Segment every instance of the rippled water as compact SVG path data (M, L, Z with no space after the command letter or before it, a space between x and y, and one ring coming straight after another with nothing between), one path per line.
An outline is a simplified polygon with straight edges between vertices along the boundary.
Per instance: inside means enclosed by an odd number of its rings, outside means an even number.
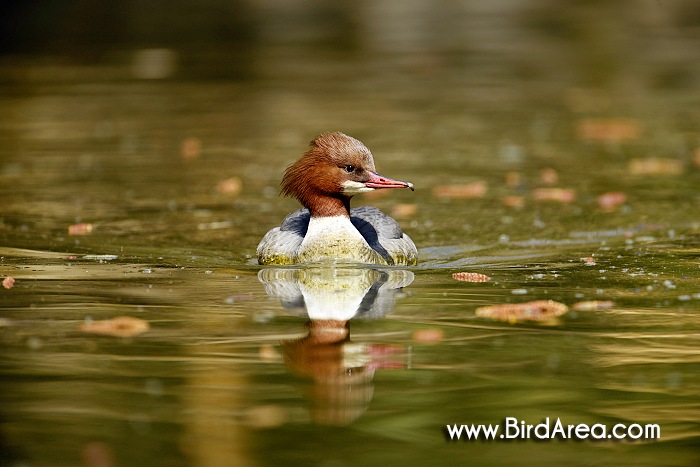
M700 294L699 142L697 100L680 91L616 91L575 87L556 81L490 79L487 70L475 76L436 57L420 56L388 66L379 58L270 55L252 82L108 81L90 74L74 79L42 79L5 86L0 107L2 150L0 181L0 276L15 278L0 292L0 454L9 465L95 465L112 460L118 465L447 465L470 460L487 466L512 463L696 465L698 461ZM407 269L260 269L253 258L257 241L297 205L277 195L281 173L320 131L342 130L364 141L373 152L381 174L415 183L416 192L393 192L357 197L354 204L373 204L395 216L419 247L420 265ZM448 441L446 424L501 424L508 416L536 425L547 417L568 424L659 424L659 441ZM570 306L568 314L544 321L496 321L476 315L478 307L549 299ZM121 316L139 319L98 335L91 324ZM456 271L489 275L489 282L465 282L451 277Z

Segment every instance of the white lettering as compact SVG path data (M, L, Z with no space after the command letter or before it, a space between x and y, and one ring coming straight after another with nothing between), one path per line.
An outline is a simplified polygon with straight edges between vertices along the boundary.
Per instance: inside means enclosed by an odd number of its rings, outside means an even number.
M485 434L485 439L496 439L496 437L498 430L498 425L479 425L483 428L484 436Z
M628 427L627 431L627 435L631 438L637 440L635 439L639 439L643 435L643 431L642 427L638 424L633 424ZM638 431L636 435L633 434L633 429Z
M454 440L455 438L459 440L461 436L462 429L464 425L459 426L459 427L455 424L454 426L448 425L446 425L448 433L450 437L450 439Z
M581 439L585 439L588 437L589 431L589 427L584 424L580 424L576 426L576 434L577 438Z
M476 425L473 424L469 425L461 425L464 430L466 435L466 439L470 440L473 439L477 439L479 438L479 434L483 425Z
M529 424L514 417L506 417L503 424L461 424L446 425L447 436L449 440L472 440L483 439L487 440L504 439L508 440L517 439L535 439L544 440L557 438L562 439L577 439L582 440L590 438L597 440L613 439L620 440L628 438L632 440L645 439L649 440L660 439L660 424L649 424L643 425L636 423L628 425L621 423L613 425L610 431L606 425L599 423L591 425L581 423L564 425L558 416L553 426L549 417L545 417L541 422L535 425Z
M517 438L520 431L517 424L518 420L513 417L506 417L505 422L506 422L505 431L505 438L510 439ZM515 430L515 433L511 435L511 428Z
M533 428L533 425L529 424L531 425L527 425L527 427L526 432L523 433L523 437L526 439L530 439L531 435L531 432Z
M593 438L598 440L602 439L606 439L606 429L605 425L598 423L592 426L590 431Z
M534 435L539 439L548 439L550 434L549 417L547 417L543 422L535 426ZM544 432L541 431L544 430Z
M645 439L660 439L660 426L657 424L649 424L645 425Z
M618 428L623 430L626 428L624 424L617 423L619 424L614 425L612 432L613 432L613 436L617 439L624 439L627 435L623 433L621 436L618 432Z
M557 418L554 428L552 432L552 436L553 438L558 436L559 437L563 439L566 439L566 435L562 424L560 418Z

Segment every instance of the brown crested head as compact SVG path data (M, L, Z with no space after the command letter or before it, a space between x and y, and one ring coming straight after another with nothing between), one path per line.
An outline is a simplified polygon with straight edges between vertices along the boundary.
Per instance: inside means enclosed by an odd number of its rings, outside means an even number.
M309 150L297 161L288 167L283 177L281 184L283 195L296 198L313 213L315 206L325 199L342 200L344 205L353 194L348 193L344 185L348 181L354 181L360 183L368 181L371 173L376 172L372 155L366 146L356 139L339 132L321 134L311 142Z
M281 183L283 195L294 197L310 210L312 216L322 216L349 215L349 201L353 195L378 189L395 188L413 188L412 183L396 180L377 174L371 152L365 145L356 139L339 132L320 134L310 144L309 150L296 162L287 168Z

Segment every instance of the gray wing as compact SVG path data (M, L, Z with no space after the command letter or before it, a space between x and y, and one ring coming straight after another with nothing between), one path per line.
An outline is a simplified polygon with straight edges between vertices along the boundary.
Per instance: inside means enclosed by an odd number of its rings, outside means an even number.
M292 263L296 260L297 252L307 232L310 217L308 209L301 209L287 215L283 221L280 227L276 227L267 232L259 244L256 250L259 264L287 264Z
M298 235L303 239L307 232L310 219L310 214L308 209L302 208L287 215L280 226L280 231L289 232Z
M351 221L372 248L376 251L391 265L396 263L403 264L414 264L416 256L416 249L411 239L404 233L399 225L395 220L378 209L370 205L351 209Z

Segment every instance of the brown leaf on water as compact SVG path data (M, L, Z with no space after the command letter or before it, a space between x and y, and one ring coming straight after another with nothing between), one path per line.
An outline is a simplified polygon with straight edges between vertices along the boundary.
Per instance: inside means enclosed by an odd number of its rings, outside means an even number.
M182 140L180 147L180 154L183 160L189 161L198 159L201 155L202 151L202 144L200 139L196 137L189 137Z
M591 311L609 309L615 306L615 302L608 300L592 300L590 301L583 301L575 303L572 307L574 310L581 311Z
M628 167L629 172L634 175L678 175L683 173L685 169L683 162L679 160L666 158L639 158L630 160Z
M241 179L237 177L231 177L217 183L216 189L218 193L229 195L238 195L242 191L243 185Z
M433 188L433 196L438 198L453 199L472 199L484 197L488 189L488 184L484 181L476 181L471 183L458 185L438 185Z
M539 300L529 302L514 304L503 304L480 307L475 310L477 316L499 321L504 321L512 324L525 321L544 322L549 321L568 312L568 308L565 304L549 300Z
M540 180L543 184L550 185L554 185L558 183L559 177L558 173L555 169L551 168L545 168L540 173Z
M636 140L640 138L642 131L642 125L638 120L618 118L620 119L583 119L578 121L576 125L576 134L578 138L587 141L603 143L617 143Z
M458 272L452 274L452 278L460 281L471 282L487 282L492 279L488 276L480 273L470 272Z
M525 203L524 197L515 195L507 195L502 198L502 202L506 207L513 208L520 208L524 207Z
M76 236L87 235L93 232L93 224L89 223L80 223L78 224L73 224L68 227L68 235L72 236Z
M412 338L413 342L424 344L433 344L441 342L444 338L444 333L442 329L418 329L413 332Z
M627 200L627 195L623 192L608 192L602 194L597 197L597 202L601 209L608 212L616 210L620 205L624 204Z
M106 335L118 337L130 337L141 334L149 329L149 324L147 321L137 318L126 316L121 316L110 319L94 321L86 321L80 325L79 330L83 332L102 335Z
M576 193L574 189L566 188L538 188L532 191L532 199L539 201L554 201L564 203L571 203L575 201L576 197Z

